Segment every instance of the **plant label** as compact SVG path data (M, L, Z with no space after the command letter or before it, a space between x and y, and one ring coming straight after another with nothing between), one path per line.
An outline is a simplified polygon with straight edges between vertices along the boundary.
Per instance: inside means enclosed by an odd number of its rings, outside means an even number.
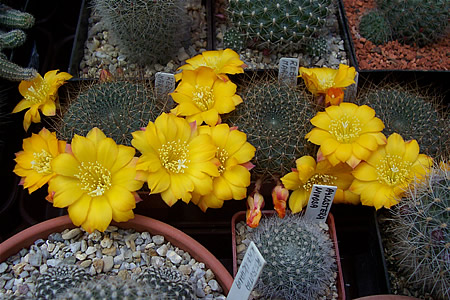
M279 62L278 83L281 84L286 84L290 86L294 86L297 85L297 78L299 70L299 60L296 58L281 58Z
M336 186L318 185L314 184L312 188L307 208L304 217L310 220L321 223L325 223L327 218L335 195L337 188Z
M156 94L159 96L166 96L170 93L174 91L175 87L175 78L173 74L161 72L157 72L155 75L155 86Z
M248 248L241 264L237 273L234 281L226 299L229 300L243 300L248 299L253 288L257 281L266 262L254 243L255 242L251 242Z

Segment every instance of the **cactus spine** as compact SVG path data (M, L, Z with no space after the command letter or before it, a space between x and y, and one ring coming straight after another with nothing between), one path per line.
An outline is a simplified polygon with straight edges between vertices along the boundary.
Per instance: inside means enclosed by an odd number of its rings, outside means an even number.
M107 28L115 39L119 47L130 60L141 65L148 65L156 63L164 64L174 57L184 42L189 39L189 25L190 21L184 6L185 1L179 0L151 1L146 0L94 0L94 7L98 12Z
M126 145L131 145L132 133L147 125L150 120L154 121L166 108L166 104L167 98L157 98L153 88L143 83L135 83L120 81L112 81L92 85L86 90L81 92L76 99L71 101L59 121L55 125L57 134L59 138L67 141L71 140L74 134L82 135L86 135L92 127L97 127L103 131L105 135L112 138L116 143Z
M384 16L384 14L378 10L372 10L362 16L359 26L360 35L373 43L378 45L383 44L389 41L393 40L392 31L389 23Z
M239 0L230 0L228 10L230 22L236 28L246 36L247 40L254 41L258 44L257 48L267 48L279 51L289 51L303 44L311 38L319 36L326 22L327 17L330 13L331 0L295 0L273 1L255 0L251 1Z
M394 212L393 225L389 232L394 240L392 247L399 269L405 276L411 286L417 287L425 293L430 293L437 299L450 299L450 230L449 226L450 214L450 172L448 166L440 166L436 164L424 184L418 182L408 190L405 198L398 205Z
M299 88L280 85L272 75L268 75L258 80L251 80L240 94L244 100L234 111L227 115L223 116L223 120L231 126L236 126L247 134L247 141L253 145L256 149L254 160L255 167L251 172L257 176L278 178L290 172L291 168L295 168L295 160L304 155L315 155L315 146L304 139L305 134L311 130L312 126L309 121L316 113L311 95Z
M390 87L381 87L365 91L359 98L361 104L366 104L375 110L377 116L384 122L385 126L383 133L388 136L395 132L399 134L406 140L416 139L419 144L422 152L433 157L444 155L450 148L450 126L448 119L435 103L439 102L431 96L423 96L411 90L408 90L399 86L394 86Z
M265 259L266 264L254 290L265 299L296 299L300 300L321 299L332 294L330 287L335 281L337 269L333 244L328 233L320 226L326 226L306 220L299 214L288 214L282 219L275 215L262 219L258 227L248 235L248 239L254 242Z

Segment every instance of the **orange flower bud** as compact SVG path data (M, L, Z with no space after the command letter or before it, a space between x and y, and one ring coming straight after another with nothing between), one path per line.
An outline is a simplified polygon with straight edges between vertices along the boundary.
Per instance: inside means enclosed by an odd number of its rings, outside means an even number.
M259 193L257 192L253 192L252 194L248 196L247 203L246 222L248 226L252 228L256 228L259 224L262 215L261 210L264 206L264 200L263 196Z
M286 206L287 200L289 196L289 192L280 182L272 191L272 197L274 208L280 218L284 218L286 213Z
M344 96L344 92L342 88L337 88L331 87L327 92L325 98L325 102L326 106L333 105L339 105L342 101L343 103Z

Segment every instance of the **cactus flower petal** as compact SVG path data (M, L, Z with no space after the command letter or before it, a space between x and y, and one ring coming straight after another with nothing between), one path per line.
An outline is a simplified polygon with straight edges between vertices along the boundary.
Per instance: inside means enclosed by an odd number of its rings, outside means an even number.
M246 223L247 225L252 228L256 228L259 224L262 214L261 209L263 208L264 204L264 200L263 196L259 193L255 192L247 198L247 202Z
M280 184L277 184L272 191L272 196L274 208L280 218L284 218L286 214L286 205L289 195L289 191Z

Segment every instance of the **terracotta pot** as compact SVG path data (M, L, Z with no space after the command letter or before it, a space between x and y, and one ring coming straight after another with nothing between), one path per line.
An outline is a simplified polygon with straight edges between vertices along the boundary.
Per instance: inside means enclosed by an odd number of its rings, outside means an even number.
M367 296L359 298L354 299L356 300L418 300L418 298L408 297L409 296L393 295L370 295L372 296Z
M203 263L215 273L217 280L227 295L232 284L233 279L227 270L217 258L211 254L208 250L195 240L181 231L167 224L154 219L135 214L135 218L123 223L113 223L111 224L126 229L134 229L141 232L146 231L154 235L162 235L168 241L177 247L187 252L198 261ZM23 248L28 248L36 239L46 239L50 233L60 232L66 229L76 227L67 215L45 221L24 230L0 244L0 262L2 262L19 251Z
M331 238L333 242L336 255L336 260L338 272L336 287L337 286L339 300L345 300L345 292L343 276L340 259L339 251L337 241L336 230L333 215L330 213L327 220L327 223L329 227L329 233ZM233 268L233 276L236 276L238 269L237 264L236 237L236 233L235 228L237 223L241 221L245 221L246 212L242 211L238 212L233 216L231 224L232 228L232 234ZM265 210L267 211L262 211L263 215L272 215L276 213L274 210Z

